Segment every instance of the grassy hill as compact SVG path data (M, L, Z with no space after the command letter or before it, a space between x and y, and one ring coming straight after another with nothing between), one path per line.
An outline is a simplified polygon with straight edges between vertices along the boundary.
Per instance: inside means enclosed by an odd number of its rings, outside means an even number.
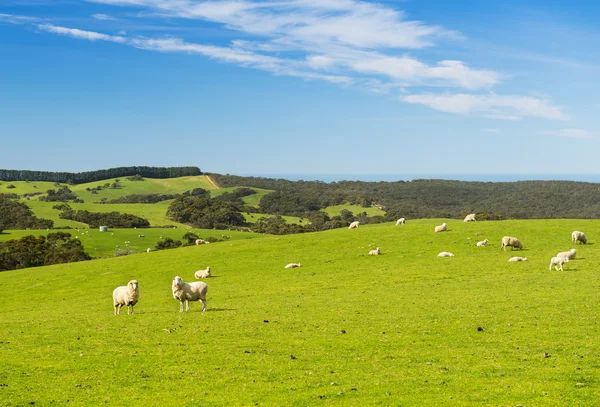
M434 234L433 227L444 220L414 220L397 227L390 223L299 235L259 237L255 239L0 273L0 338L3 366L0 372L0 405L197 405L342 405L537 406L595 405L600 397L600 372L597 316L599 249L594 231L600 227L599 220L506 221L466 223L446 219L449 232ZM214 276L208 280L208 311L202 315L200 304L193 303L189 313L179 313L179 303L172 298L170 283L175 274L191 281L195 270L211 265ZM111 290L135 277L141 285L141 298L134 315L112 316ZM577 245L578 259L565 265L565 272L547 270L550 257L571 247L570 232L576 229L588 232L589 245ZM520 237L525 250L513 253L498 250L503 235ZM530 258L526 263L507 263L512 253ZM302 268L289 270L282 268L288 262L301 262ZM381 247L382 256L367 256L369 248ZM453 251L454 258L437 258L439 251ZM489 247L474 247L476 240L490 239Z

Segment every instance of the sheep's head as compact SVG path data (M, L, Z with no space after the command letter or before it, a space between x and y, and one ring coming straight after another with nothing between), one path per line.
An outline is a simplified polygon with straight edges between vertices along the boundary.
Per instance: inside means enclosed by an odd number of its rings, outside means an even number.
M183 281L181 277L179 276L173 277L172 288L178 288L182 286Z
M137 292L139 289L139 285L137 280L131 280L128 284L129 291L132 292Z

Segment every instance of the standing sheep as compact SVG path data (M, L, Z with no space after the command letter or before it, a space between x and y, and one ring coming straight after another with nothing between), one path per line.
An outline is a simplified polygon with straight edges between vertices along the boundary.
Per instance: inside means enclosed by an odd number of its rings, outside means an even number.
M575 260L576 256L576 249L571 249L570 251L564 252L559 252L556 256L556 257L560 257L567 258L570 260Z
M552 257L551 261L550 262L549 270L551 270L553 265L554 265L556 270L559 271L563 271L563 264L569 262L569 258L557 257Z
M113 297L114 315L120 314L120 310L123 305L127 305L128 315L134 313L134 306L139 300L140 294L139 285L137 280L132 280L128 282L127 286L120 286L114 289L113 293Z
M350 224L348 228L349 229L358 228L360 223L359 221L355 221L351 223Z
M477 242L476 246L486 246L489 241L487 238L482 241Z
M180 312L184 312L184 301L188 312L189 308L189 301L201 301L203 304L203 308L202 312L205 312L207 305L206 296L208 287L206 283L202 282L185 283L180 276L173 277L172 288L172 292L175 299L180 301Z
M442 232L447 230L446 223L441 224L443 225L436 226L434 230L436 231L434 232Z
M475 216L475 215L473 212L472 214L468 214L464 219L463 222L465 222L476 221Z
M584 244L587 244L587 239L584 233L579 231L573 231L571 237L572 235L572 244L576 244L578 240L579 241Z
M194 275L196 279L207 278L211 276L211 269L212 268L208 267L207 268L203 270L197 270Z
M369 255L379 255L380 253L380 249L378 246L376 249L372 250L369 251Z
M506 247L509 246L513 248L512 251L515 248L522 250L522 244L517 238L506 236L502 237L501 250L504 249L504 251L506 251Z
M405 218L399 218L396 223L396 227L397 226L401 224L405 224L406 220Z

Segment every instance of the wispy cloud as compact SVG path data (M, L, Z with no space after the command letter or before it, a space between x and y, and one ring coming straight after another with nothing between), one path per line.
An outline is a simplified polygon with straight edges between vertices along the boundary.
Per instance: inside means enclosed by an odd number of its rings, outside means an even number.
M96 13L98 14L93 14L92 17L93 18L97 20L108 21L117 21L118 19L114 17L110 16L106 14Z
M53 25L49 24L40 24L36 26L41 30L55 34L69 36L75 38L88 40L93 41L107 41L119 43L124 43L128 40L125 37L108 35L95 32L87 31L71 28L67 28Z
M507 120L518 120L524 117L534 117L553 120L567 120L568 116L559 109L546 100L529 96L507 95L509 96L492 94L416 94L405 96L401 98L404 102L425 105L433 109L444 112L463 114L479 114L489 118Z
M6 14L0 13L0 23L5 22L3 23L18 24L26 24L34 22L39 20L38 18L25 16L16 15L10 14Z
M595 132L586 130L571 128L565 128L560 130L554 131L541 131L537 134L544 135L550 135L571 138L600 138L600 132Z

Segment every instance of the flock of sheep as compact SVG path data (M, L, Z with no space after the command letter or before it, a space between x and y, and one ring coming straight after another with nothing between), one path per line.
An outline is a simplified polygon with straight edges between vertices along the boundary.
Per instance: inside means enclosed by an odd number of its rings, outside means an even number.
M180 301L180 312L184 312L184 301L186 311L189 311L189 301L201 301L203 305L203 313L207 307L206 295L208 290L207 284L202 281L187 283L179 276L175 276L172 281L172 292L174 299ZM114 289L113 296L114 315L119 315L122 307L127 306L128 314L134 314L133 308L139 300L140 296L139 284L137 280L130 280L126 286L120 286ZM561 252L551 258L549 269L563 270L563 265L576 257L576 248L565 252ZM523 245L516 237L504 236L501 241L501 249L510 248L523 250ZM584 233L579 231L574 231L570 236L573 244L580 242L587 245L587 239ZM211 277L211 270L208 266L205 270L197 270L193 275L198 279ZM515 262L528 261L527 257L513 256L507 262ZM445 222L441 225L435 226L434 231L439 232L447 231L447 226ZM451 252L444 251L439 253L437 257L455 257ZM489 241L486 237L483 241L476 242L476 246L481 247L487 246ZM470 214L465 217L464 222L476 221L475 214ZM301 263L290 263L285 266L286 269L301 267ZM359 228L360 221L354 221L349 225L349 229ZM380 255L380 248L369 250L369 255ZM396 226L406 224L406 218L401 218L396 221ZM195 244L205 244L209 242L198 239Z

